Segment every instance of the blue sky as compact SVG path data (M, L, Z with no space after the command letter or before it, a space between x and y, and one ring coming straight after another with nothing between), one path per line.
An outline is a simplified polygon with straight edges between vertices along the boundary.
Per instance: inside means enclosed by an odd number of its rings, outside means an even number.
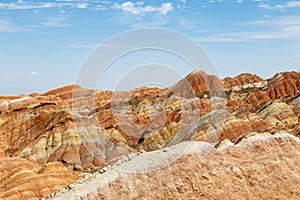
M0 95L19 95L23 93L42 92L64 85L74 83L81 64L97 44L118 33L136 28L153 27L161 27L178 31L194 39L206 50L216 65L221 77L234 76L244 72L255 73L263 77L267 78L280 71L300 70L300 1L236 0L178 0L174 1L162 0L129 1L83 0L31 1L23 0L15 1L1 0L0 7ZM113 89L110 84L119 78L115 77L102 85L100 89ZM181 73L188 74L191 69L187 67ZM178 67L182 63L178 62Z

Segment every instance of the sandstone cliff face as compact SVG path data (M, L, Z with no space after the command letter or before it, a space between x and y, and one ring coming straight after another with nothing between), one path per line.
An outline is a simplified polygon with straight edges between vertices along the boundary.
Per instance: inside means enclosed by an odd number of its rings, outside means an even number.
M113 163L121 157L142 150L151 151L174 145L186 141L203 141L215 145L226 138L235 144L247 135L253 132L261 133L265 132L274 133L282 130L299 137L300 133L300 72L288 72L276 74L272 79L264 80L255 75L243 74L235 78L227 78L219 81L215 76L208 75L203 72L193 72L175 85L165 89L155 88L139 88L129 92L93 91L74 85L67 86L50 91L44 94L34 94L10 97L0 97L0 159L18 158L22 160L19 165L23 165L23 161L29 162L37 168L42 168L56 162L61 163L60 168L70 171L73 179L66 177L66 184L84 172L91 172ZM7 198L14 193L8 188L14 188L13 183L1 178L0 182L3 186L2 191L6 191ZM54 181L49 183L48 192L52 192L61 186ZM37 189L37 193L29 192L32 197L39 197L47 193L39 192L43 187ZM35 178L37 184L44 179ZM5 173L10 173L9 168L3 169ZM41 176L33 173L27 176ZM21 196L11 196L13 200Z

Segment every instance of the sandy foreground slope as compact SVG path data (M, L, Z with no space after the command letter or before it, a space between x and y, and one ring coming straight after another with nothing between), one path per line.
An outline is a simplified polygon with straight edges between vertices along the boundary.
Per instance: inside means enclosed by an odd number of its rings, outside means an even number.
M300 195L300 171L299 167L300 161L300 139L286 133L281 133L273 135L267 133L263 134L253 134L243 139L235 145L226 140L216 148L204 142L184 142L177 145L156 151L132 155L130 156L130 160L109 166L106 172L102 173L97 173L85 179L80 180L76 183L54 194L50 197L44 199L165 199L299 199Z

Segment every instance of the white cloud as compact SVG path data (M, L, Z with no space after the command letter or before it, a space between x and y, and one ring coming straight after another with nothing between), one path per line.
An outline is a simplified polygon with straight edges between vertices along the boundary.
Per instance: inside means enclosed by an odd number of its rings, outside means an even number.
M240 0L236 0L236 3L242 3L244 1Z
M141 12L142 8L143 7L135 7L135 4L132 2L125 2L120 5L118 4L115 4L115 8L118 9L120 9L124 11L129 12L133 14L139 14Z
M300 1L289 1L283 4L271 5L267 3L262 3L257 6L260 8L270 10L284 10L289 8L293 8L300 7Z
M89 7L89 4L87 3L79 3L75 5L75 7L81 9L85 9Z
M145 7L143 2L139 2L135 3L129 1L121 4L115 3L113 6L113 8L127 12L137 15L138 14L152 12L158 12L163 15L167 15L167 13L173 10L173 8L172 3L163 3L158 7L150 5L146 5Z
M34 72L30 72L29 75L39 75L39 73L32 71Z
M161 14L155 14L147 16L144 14L136 14L138 15L128 14L124 12L121 13L117 15L112 19L111 20L123 25L132 27L133 28L155 27L161 27L165 25L169 22L170 18L169 16L165 16Z
M186 0L179 0L183 3L186 3Z
M169 12L173 10L173 7L171 3L165 3L161 4L161 7L159 8L159 12L164 15L165 15Z
M56 7L58 5L55 3L51 3L47 2L35 4L30 3L26 3L26 5L22 0L21 2L15 3L0 3L0 8L4 9L19 10L33 9L50 8Z
M34 71L31 72L27 74L21 74L23 73L18 74L14 74L10 72L5 72L4 75L8 76L12 76L12 75L16 76L20 76L29 75L35 76L39 75L39 73Z
M286 35L278 33L274 34L275 33L249 33L248 39L260 39L260 40L264 39L268 40L273 39L278 39L286 37Z
M43 2L25 1L19 0L15 3L0 3L0 9L13 10L20 10L39 9L46 9L57 8L61 9L66 8L70 8L85 9L89 8L93 9L94 7L101 6L105 7L101 4L107 4L109 3L105 1L95 1L83 0L85 1L76 0L68 1L68 0L52 2ZM93 7L89 5L93 3Z

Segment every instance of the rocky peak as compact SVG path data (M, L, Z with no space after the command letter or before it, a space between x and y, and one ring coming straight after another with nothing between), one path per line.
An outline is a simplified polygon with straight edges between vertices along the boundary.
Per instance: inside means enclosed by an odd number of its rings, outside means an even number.
M236 88L240 88L244 86L245 85L254 85L255 83L259 83L263 81L264 80L260 77L254 74L247 73L243 73L233 78L229 77L226 77L223 81L226 88L229 89L234 87Z

